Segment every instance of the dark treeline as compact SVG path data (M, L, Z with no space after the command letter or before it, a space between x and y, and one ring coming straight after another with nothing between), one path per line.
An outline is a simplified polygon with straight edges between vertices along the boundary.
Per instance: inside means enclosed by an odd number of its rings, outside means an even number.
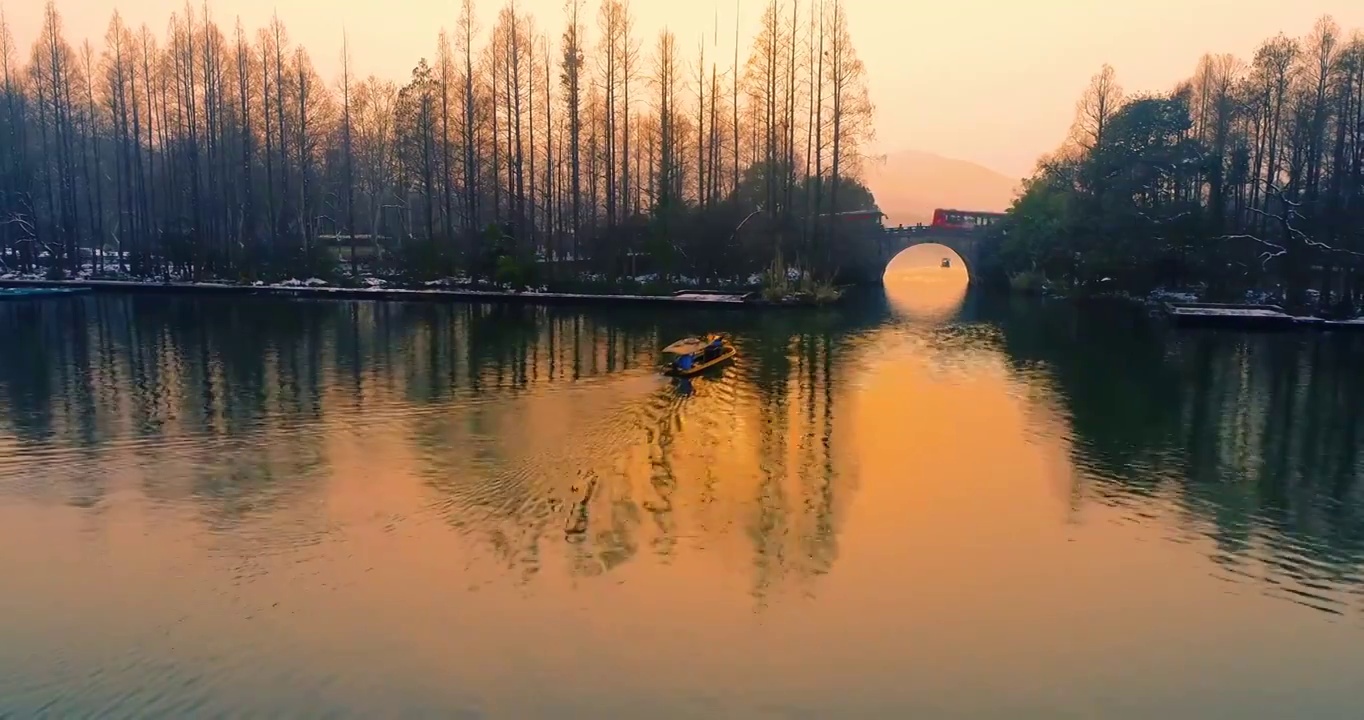
M1275 37L1264 42L1248 62L1229 55L1205 55L1191 78L1164 94L1127 95L1110 66L1097 73L1079 103L1071 136L1059 151L1043 161L1012 209L1002 262L1017 286L1045 281L1073 289L1103 286L1141 292L1157 286L1204 287L1209 295L1228 296L1251 289L1270 290L1296 306L1311 301L1342 313L1358 307L1364 291L1364 117L1364 33L1348 34L1327 16L1304 38Z
M583 0L569 0L560 31L544 31L509 2L486 33L479 29L473 0L463 0L452 30L433 38L433 60L420 59L405 83L355 75L347 42L338 79L320 78L306 49L292 44L278 18L261 30L219 26L209 7L185 6L161 36L113 17L101 46L68 44L57 8L50 3L26 63L0 17L0 260L13 269L69 273L88 263L97 271L237 279L359 271L362 262L392 274L433 277L461 274L507 282L590 274L611 278L646 272L697 277L745 277L769 267L797 266L819 273L833 273L826 213L873 203L856 178L871 125L871 108L841 0L770 0L748 57L715 58L714 36L686 46L666 30L646 44L637 35L627 2L604 0L593 16Z

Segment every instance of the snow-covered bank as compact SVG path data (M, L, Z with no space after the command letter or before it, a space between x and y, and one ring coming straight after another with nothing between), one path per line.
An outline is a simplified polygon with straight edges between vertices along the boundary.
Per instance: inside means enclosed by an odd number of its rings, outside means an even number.
M1275 305L1253 304L1169 303L1163 307L1164 315L1177 326L1245 330L1290 330L1309 329L1323 331L1355 331L1364 330L1364 319L1332 320L1311 316L1294 315Z
M588 293L550 292L542 288L518 290L504 289L474 289L471 284L457 279L427 283L421 287L394 287L381 279L369 278L359 287L333 286L318 278L294 279L273 283L256 282L251 284L212 282L157 281L141 279L87 279L55 280L14 273L0 274L0 286L17 287L88 287L98 291L156 293L256 295L270 295L296 298L474 302L517 302L527 304L579 303L644 303L666 305L696 305L730 307L754 307L768 304L741 293L728 294L711 292L662 295L620 293Z
M1207 302L1205 287L1177 289L1159 288L1143 295L1120 291L1077 294L1042 293L1044 298L1081 303L1113 301L1147 307L1151 314L1163 317L1176 326L1250 331L1277 330L1364 331L1364 317L1337 319L1308 314L1297 315L1281 306L1282 299L1276 294L1260 290L1251 290L1244 293L1238 302ZM1314 304L1319 294L1309 290L1306 297Z

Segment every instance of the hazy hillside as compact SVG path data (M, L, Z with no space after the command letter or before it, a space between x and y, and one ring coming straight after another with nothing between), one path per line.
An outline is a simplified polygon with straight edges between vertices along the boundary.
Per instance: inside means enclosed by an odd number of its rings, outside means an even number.
M966 210L1003 211L1010 205L1020 181L973 163L910 150L891 153L881 162L867 167L866 184L874 195L881 210L887 214L886 224L910 224L930 221L934 209L939 207Z

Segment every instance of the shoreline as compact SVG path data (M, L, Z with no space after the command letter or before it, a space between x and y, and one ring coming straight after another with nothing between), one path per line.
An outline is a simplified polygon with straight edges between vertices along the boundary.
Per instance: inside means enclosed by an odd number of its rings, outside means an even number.
M1331 319L1310 315L1296 315L1267 299L1247 297L1248 302L1238 303L1205 302L1196 299L1196 294L1191 292L1156 292L1145 296L1137 296L1120 293L1074 296L1064 295L1035 295L1042 300L1056 300L1077 305L1116 303L1145 309L1148 313L1175 328L1189 330L1227 330L1249 332L1285 332L1307 330L1319 332L1364 332L1364 317L1348 319Z
M532 305L621 304L722 308L727 309L808 309L831 306L838 303L776 302L753 297L749 291L730 293L706 290L682 291L670 295L546 292L530 291L525 292L438 288L342 287L319 285L250 285L215 282L205 282L90 279L74 280L22 279L0 279L0 288L87 288L97 293L172 294L351 300L417 301L463 303L477 302Z
M1287 312L1280 306L1263 304L1241 304L1186 302L1166 302L1161 304L1160 310L1165 319L1177 328L1193 328L1250 331L1282 331L1305 330L1328 331L1364 331L1364 318L1345 320L1333 320L1312 316L1295 315Z

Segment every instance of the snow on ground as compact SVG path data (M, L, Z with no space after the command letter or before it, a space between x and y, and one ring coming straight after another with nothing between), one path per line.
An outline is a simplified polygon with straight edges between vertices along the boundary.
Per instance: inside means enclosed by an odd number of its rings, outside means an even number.
M112 253L107 253L101 268L97 268L94 263L87 262L79 266L69 279L76 280L104 279L111 280L125 280L134 281L140 279L119 269L118 260ZM0 264L0 270L5 270L0 275L0 280L48 280L48 275L46 269L32 272L20 272L6 269Z
M673 296L679 300L698 302L707 302L726 303L743 302L742 296L732 295L698 294L686 293Z
M674 301L674 296L613 293L564 293L550 292L547 286L517 288L508 284L486 289L469 288L467 279L456 278L428 283L414 288L392 287L382 278L364 278L362 287L345 287L333 286L316 277L304 279L293 278L271 283L256 281L246 286L234 283L184 281L164 283L151 279L114 280L101 278L88 281L108 287L123 284L132 286L143 285L168 286L179 288L232 288L249 287L267 291L286 291L298 294L333 295L374 294L389 296L411 295L416 297L448 294L454 297L496 297L511 294L538 296L547 299L603 299ZM735 296L694 295L681 300L685 302L742 302L742 298ZM38 275L8 273L0 276L0 280L25 280L46 281L45 277ZM65 282L80 283L81 279L73 279Z
M470 277L460 276L447 277L434 280L427 281L423 284L428 287L466 287L474 284L474 282Z
M1174 315L1195 316L1255 317L1260 318L1273 318L1277 319L1293 317L1278 311L1256 308L1208 308L1204 307L1190 308L1176 307L1173 311Z
M306 280L290 279L270 284L269 287L326 287L329 283L319 278L313 277Z
M1197 292L1188 290L1180 291L1163 288L1158 288L1148 293L1147 300L1154 302L1196 302L1200 299Z

